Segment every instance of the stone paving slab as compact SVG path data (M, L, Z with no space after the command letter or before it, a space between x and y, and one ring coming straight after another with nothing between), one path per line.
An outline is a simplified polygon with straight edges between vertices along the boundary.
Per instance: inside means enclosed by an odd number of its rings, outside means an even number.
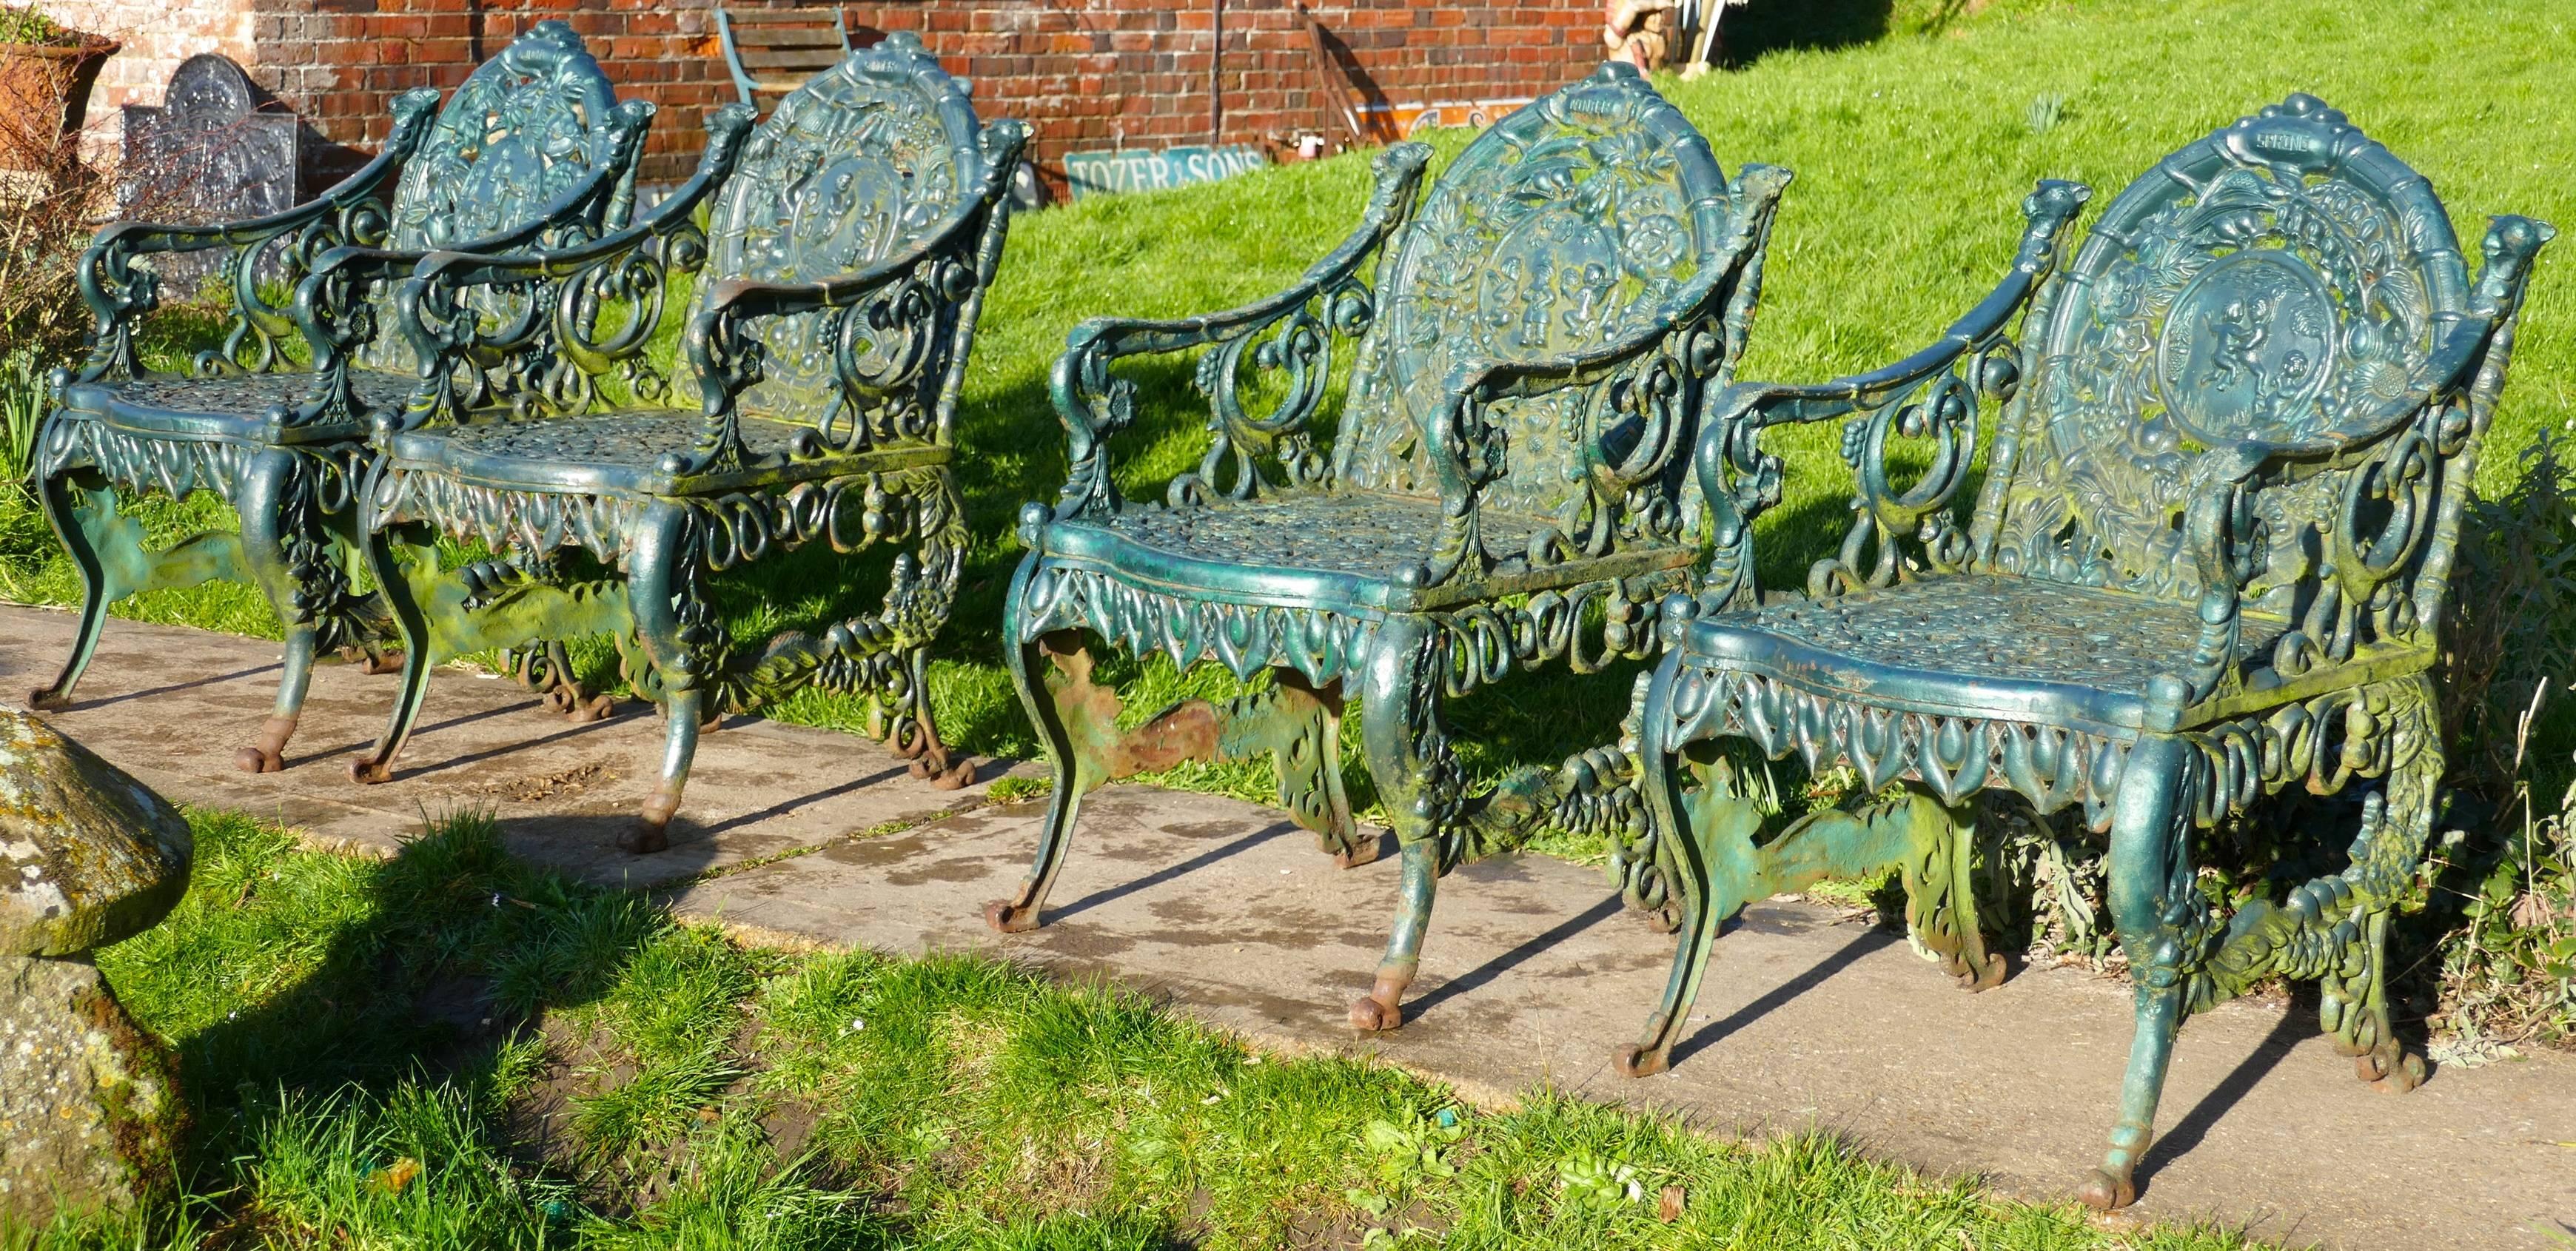
M1000 768L987 766L967 789L943 792L909 775L907 762L865 738L735 717L702 738L669 850L644 857L621 853L612 843L655 784L664 737L653 707L629 701L603 722L571 723L511 680L453 667L434 672L416 728L389 783L362 787L347 778L348 762L371 746L383 728L395 679L335 663L318 667L282 772L260 775L235 771L231 756L251 741L272 703L279 669L276 644L181 627L111 620L72 707L49 716L74 736L176 800L237 810L297 828L316 844L388 856L419 830L423 815L482 808L495 814L513 853L601 884L649 887L891 824L908 823L977 803ZM71 643L75 618L68 612L0 604L0 695L16 706L52 676Z
M1827 1128L1885 1156L1946 1173L1974 1173L2009 1195L2054 1200L2098 1154L2129 1044L2126 988L2073 970L2024 971L1982 996L1962 993L1895 935L1794 900L1757 904L1725 938L1672 1073L1635 1082L1616 1077L1607 1060L1638 1029L1668 970L1672 941L1620 908L1596 871L1534 856L1469 866L1447 880L1403 1031L1363 1040L1342 1024L1348 1002L1364 989L1395 902L1393 861L1338 871L1279 812L1217 798L1117 785L1095 795L1041 931L1003 938L983 927L982 903L1008 893L1025 867L1042 805L989 806L920 822L975 798L914 783L882 749L840 734L757 724L704 739L686 811L700 822L660 856L622 857L606 841L645 783L660 737L649 713L580 728L547 719L512 684L441 673L404 775L385 787L353 788L339 758L372 735L383 681L341 667L321 672L293 768L261 778L230 773L229 755L266 710L269 644L121 621L112 625L84 704L58 717L65 729L179 799L237 807L304 825L317 839L382 849L445 805L496 807L516 849L599 881L658 884L680 910L758 935L909 953L938 949L996 951L1072 978L1112 978L1269 1046L1372 1053L1491 1099L1547 1082L1586 1096L1675 1112L1719 1133ZM2383 1096L2357 1083L2305 1011L2237 1002L2192 1021L2180 1042L2137 1217L2211 1220L2273 1240L2348 1248L2559 1247L2540 1230L2575 1230L2576 1058L2551 1053L2473 1069L2446 1068L2412 1095ZM22 691L69 634L64 615L0 606L0 691ZM548 782L586 767L577 790Z

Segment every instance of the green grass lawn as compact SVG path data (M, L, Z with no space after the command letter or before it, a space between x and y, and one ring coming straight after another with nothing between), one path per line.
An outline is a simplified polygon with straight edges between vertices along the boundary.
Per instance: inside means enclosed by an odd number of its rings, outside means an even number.
M748 950L629 894L584 887L509 860L488 818L444 820L390 862L295 850L293 835L240 817L199 812L192 890L168 922L103 953L100 963L135 1016L178 1048L197 1123L183 1155L184 1201L140 1221L0 1232L0 1247L692 1248L990 1248L1001 1251L1272 1247L1649 1248L2224 1251L2247 1244L2224 1232L2101 1224L2078 1208L1999 1202L1966 1181L1931 1180L1810 1135L1739 1147L1660 1121L1535 1091L1511 1108L1473 1108L1445 1089L1375 1063L1262 1054L1126 993L1057 985L990 960Z

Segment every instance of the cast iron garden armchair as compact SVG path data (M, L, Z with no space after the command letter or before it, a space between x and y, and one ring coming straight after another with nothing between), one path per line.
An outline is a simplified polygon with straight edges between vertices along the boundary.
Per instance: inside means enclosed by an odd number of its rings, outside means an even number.
M384 737L351 771L361 781L384 781L417 713L431 664L460 652L591 633L614 638L637 691L663 705L668 736L659 785L624 842L638 852L665 846L702 723L814 684L869 697L874 728L914 761L915 773L959 786L969 766L951 762L934 726L925 680L926 650L952 607L968 535L950 469L955 403L984 291L998 269L1007 223L1006 188L1027 132L1015 121L978 122L965 92L909 34L897 34L805 82L755 129L748 105L718 111L698 175L633 227L583 247L516 258L447 254L428 260L401 296L406 325L423 357L420 385L402 411L379 417L376 457L360 490L361 530L406 648L399 694ZM738 652L709 599L710 579L815 539L844 554L879 545L897 548L882 611ZM475 360L495 348L463 300L474 291L551 289L557 339L586 374L621 374L637 403L583 416L523 420L488 411ZM672 269L704 266L683 335L692 410L657 403L670 388L645 355ZM478 539L508 562L442 574L432 542L439 532ZM615 331L588 332L611 301Z
M45 424L33 473L46 513L81 574L84 598L76 643L58 678L29 697L38 708L65 703L91 658L111 602L130 594L224 578L256 582L277 614L287 637L275 711L237 761L247 771L279 769L318 649L376 645L383 633L381 606L352 590L343 568L354 484L370 414L404 402L415 362L392 324L390 287L431 248L467 242L482 250L506 250L593 235L622 221L631 201L633 170L653 108L642 100L618 104L597 64L564 23L538 24L467 78L443 111L429 88L399 97L384 148L358 172L306 205L262 219L203 227L126 222L105 229L79 261L78 284L96 320L87 361L56 379L60 402ZM148 372L137 354L137 326L160 302L150 255L220 249L233 310L223 347L199 355L191 376ZM224 495L240 516L240 532L201 532L158 552L145 549L140 522L117 511L118 492ZM285 308L271 302L280 283L294 294ZM289 345L301 341L310 359L295 361Z
M2551 228L2520 216L2494 219L2474 285L2432 187L2314 97L2299 95L2174 153L2113 201L2064 272L2051 277L2060 235L2087 192L2069 183L2042 184L2013 276L1934 347L1892 368L1812 388L1740 383L1717 404L1699 470L1737 542L1703 592L1700 616L1665 614L1678 639L1643 693L1635 724L1646 837L1614 856L1682 898L1683 935L1665 1001L1623 1069L1659 1072L1683 1030L1719 924L1748 902L1834 875L1900 868L1913 934L1972 989L2001 978L1979 935L1975 890L1977 796L2005 789L2044 813L2075 806L2107 837L2109 907L2136 986L2136 1035L2110 1151L2081 1194L2100 1208L2129 1203L2180 1021L2271 976L2322 981L2323 1024L2366 1079L2411 1089L2424 1070L2393 1033L2383 967L2390 912L2414 882L2434 816L2444 748L2431 673L2476 446L2501 388L2524 280ZM1756 600L1746 522L1778 497L1779 463L1759 446L1766 427L1838 419L1857 484L1850 538L1810 572L1807 598ZM2203 896L2194 839L2218 823L2281 817L2257 802L2292 785L2321 798L2356 789L2359 803L2310 803L2302 820L2332 827L2234 908ZM1714 751L1720 739L1856 771L1858 799L1762 837L1742 758ZM1957 513L1983 419L1990 423L1983 484L1964 530Z
M1509 844L1517 799L1469 796L1442 719L1443 701L1560 658L1579 671L1653 650L1656 603L1696 585L1696 503L1684 491L1701 402L1726 383L1751 316L1772 209L1787 174L1751 165L1730 185L1702 138L1629 66L1614 64L1509 116L1470 146L1411 212L1428 149L1400 144L1377 158L1377 186L1360 229L1286 292L1233 312L1179 322L1092 321L1074 331L1053 379L1073 471L1058 503L1024 508L1020 533L1029 550L1008 594L1006 647L1022 696L1055 765L1056 785L1036 863L1017 897L992 904L987 920L1005 931L1033 927L1064 856L1082 795L1109 780L1190 757L1273 755L1284 805L1346 865L1374 858L1344 799L1337 750L1345 689L1359 698L1367 762L1403 855L1401 911L1372 991L1351 1009L1360 1028L1396 1027L1441 874ZM1132 419L1132 385L1109 370L1119 357L1205 347L1195 377L1212 406L1210 451L1155 507L1119 498L1105 441ZM1084 629L1132 653L1161 648L1183 665L1214 658L1245 680L1269 668L1277 684L1219 706L1191 700L1122 736L1114 694L1093 686ZM1361 339L1332 450L1315 424L1337 347ZM1265 376L1279 398L1263 412L1244 384Z

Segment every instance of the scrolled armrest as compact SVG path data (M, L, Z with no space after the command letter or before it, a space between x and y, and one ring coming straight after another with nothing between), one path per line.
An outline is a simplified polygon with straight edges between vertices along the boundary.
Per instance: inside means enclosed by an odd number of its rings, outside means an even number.
M1295 475L1314 477L1325 473L1320 455L1305 446L1304 429L1330 377L1329 340L1362 334L1375 314L1373 297L1359 272L1410 217L1431 150L1420 143L1401 143L1373 158L1374 187L1360 225L1291 285L1267 297L1227 311L1180 319L1094 318L1074 328L1051 373L1051 396L1067 437L1069 477L1049 515L1061 520L1116 511L1121 501L1111 473L1107 441L1133 420L1133 384L1112 374L1111 363L1124 356L1173 352L1214 345L1197 370L1197 385L1211 400L1216 437L1198 472L1173 483L1176 497L1221 480L1224 461L1236 461L1230 494L1249 493L1258 483L1250 458L1262 454L1279 455ZM1247 349L1258 367L1288 370L1287 395L1265 415L1247 413L1235 384Z
M514 361L527 364L539 341L562 355L542 397L549 408L568 410L586 406L599 376L618 369L645 395L662 394L668 384L642 360L642 350L660 323L671 272L695 272L707 259L707 238L695 217L733 174L757 110L737 102L707 115L708 140L696 172L642 217L596 238L561 240L523 251L448 249L423 255L394 294L396 326L411 344L421 377L402 413L378 415L379 430L390 433L463 418L467 410L490 398L489 368ZM490 287L552 293L506 324L488 327L467 298L472 292ZM600 304L613 300L631 302L634 312L605 340L596 336Z
M275 363L275 342L294 330L289 315L262 302L257 287L256 255L274 239L300 233L287 260L290 274L309 263L314 255L341 242L381 240L388 223L381 193L426 135L439 103L436 91L422 87L395 99L392 129L379 152L354 173L310 201L275 214L228 223L189 225L132 221L115 223L101 230L77 262L76 282L93 319L90 348L76 380L134 376L142 371L133 340L134 325L159 306L158 278L148 266L138 270L132 262L150 254L230 248L225 266L234 288L235 315L222 352L200 355L199 372L212 372L227 365L258 371Z
M984 290L998 268L1009 215L1008 185L1028 136L1024 124L1000 119L981 128L982 177L962 194L947 216L906 247L856 272L816 281L784 283L732 278L715 283L682 340L697 377L704 423L694 450L665 457L661 468L672 475L764 467L783 458L751 453L741 441L738 408L741 395L762 378L762 344L755 331L761 321L804 314L827 314L838 405L817 418L817 430L799 432L783 459L799 459L893 440L930 441L946 438L963 361L955 347L971 337Z
M1935 568L1954 567L1966 557L1966 538L1946 518L1973 458L1977 408L1981 402L2006 403L2020 384L2022 367L2008 333L2053 273L2067 228L2092 193L2082 183L2042 179L2022 204L2026 225L2009 272L1986 297L1924 348L1890 365L1819 384L1738 383L1714 402L1695 453L1696 470L1711 517L1715 555L1701 605L1704 610L1748 606L1758 597L1751 544L1752 520L1780 499L1782 462L1759 446L1760 431L1770 426L1864 415L1844 428L1842 456L1854 471L1856 517L1838 553L1811 568L1807 591L1818 596L1891 583L1900 569L1902 541L1918 538ZM1908 486L1894 482L1886 459L1890 440L1903 437L1932 439L1931 464Z

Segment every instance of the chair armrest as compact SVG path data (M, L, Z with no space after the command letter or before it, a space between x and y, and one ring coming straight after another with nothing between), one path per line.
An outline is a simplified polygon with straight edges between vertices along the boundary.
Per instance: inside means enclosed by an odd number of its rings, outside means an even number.
M198 372L212 372L226 364L256 371L275 364L275 343L294 331L289 315L262 302L257 288L258 256L272 240L301 232L286 258L291 273L318 252L340 243L381 241L390 222L381 194L427 134L438 107L437 91L422 87L394 100L392 129L379 152L354 173L308 202L272 215L228 223L191 225L131 221L112 224L99 232L77 261L76 282L93 319L90 348L74 379L85 382L107 377L132 377L143 371L133 343L133 327L160 304L158 279L148 266L136 270L132 262L149 254L231 249L224 264L234 288L235 315L222 352L201 355Z
M1598 393L1603 401L1590 405L1581 448L1588 497L1574 500L1575 510L1534 536L1524 557L1530 566L1544 566L1577 554L1596 557L1609 553L1624 525L1664 538L1679 538L1682 520L1677 506L1630 517L1633 494L1659 479L1670 480L1680 454L1691 443L1702 396L1726 384L1758 296L1761 266L1780 195L1792 177L1785 169L1755 164L1741 168L1723 207L1727 217L1704 228L1723 233L1694 276L1643 324L1612 342L1553 357L1516 361L1472 360L1454 366L1440 409L1425 416L1424 442L1443 497L1443 528L1429 559L1404 574L1409 585L1434 586L1463 574L1487 572L1478 516L1483 488L1502 475L1507 448L1484 414L1495 401L1577 390ZM1603 437L1614 425L1634 430L1636 437L1624 450L1606 447Z
M315 382L305 399L285 416L289 426L347 417L357 409L348 374L353 353L376 337L379 319L370 298L376 285L413 270L432 250L345 244L322 253L312 263L292 302L293 317L311 350ZM456 246L461 251L505 254L525 250L550 239L596 237L614 209L657 110L650 101L634 99L621 102L608 120L607 159L588 170L577 182L515 226Z
M2294 446L2246 441L2204 452L2194 463L2184 517L2184 539L2201 587L2201 634L2177 689L2191 700L2206 698L2237 678L2245 590L2256 574L2256 527L2248 488L2263 476L2296 478L2329 471L2345 472L2344 491L2325 539L2323 567L2304 571L2301 580L2332 580L2296 597L2308 605L2305 617L2275 643L2270 665L2281 678L2295 678L2321 662L2347 660L2361 638L2399 636L2434 627L2441 611L2464 495L2476 468L2470 440L2488 424L2509 358L2521 300L2536 254L2556 233L2546 222L2504 215L2493 220L2482 244L2485 262L2466 313L2443 328L2406 393L2347 420L2319 439Z
M998 270L1010 211L1008 187L1029 131L1018 121L998 120L982 126L982 178L962 195L947 217L911 245L856 272L812 282L780 283L738 279L718 281L684 333L683 345L697 377L703 422L697 445L688 453L664 457L663 472L687 476L719 470L755 470L832 451L849 452L883 441L944 442L953 423L953 404L984 292ZM761 379L763 347L754 330L761 320L812 313L828 314L839 417L818 415L816 431L800 432L786 455L750 453L741 440L738 406L742 393Z
M1235 457L1237 473L1228 494L1245 494L1256 488L1254 456L1286 452L1294 473L1319 478L1326 472L1320 454L1305 446L1304 428L1325 391L1331 337L1362 334L1374 314L1371 293L1358 272L1410 218L1431 151L1426 145L1403 142L1373 158L1374 187L1360 226L1295 282L1278 293L1231 310L1190 318L1165 320L1096 318L1075 327L1051 372L1051 397L1066 434L1070 476L1050 514L1060 520L1114 512L1121 504L1106 443L1133 420L1133 383L1114 376L1110 365L1122 357L1217 345L1200 363L1196 382L1211 401L1217 438L1197 473L1174 483L1176 497L1221 477L1221 461ZM1256 367L1288 370L1287 396L1266 415L1249 414L1239 398L1240 365L1248 349Z
M1781 498L1781 461L1760 447L1760 433L1769 426L1862 415L1843 429L1842 456L1855 472L1855 519L1838 553L1810 568L1807 590L1817 596L1894 582L1906 541L1921 539L1935 568L1953 568L1965 558L1967 538L1946 518L1974 456L1978 405L2007 402L2020 383L2022 367L2008 333L2052 275L2067 228L2092 193L2079 183L2043 179L2022 204L2026 224L2011 269L1994 290L1928 346L1888 366L1814 385L1744 382L1728 388L1714 403L1694 454L1696 472L1710 515L1713 561L1698 605L1703 612L1750 606L1757 599L1751 523ZM1929 466L1905 486L1893 481L1886 456L1893 437L1934 440ZM1937 533L1922 538L1927 519Z
M532 370L547 351L560 352L564 374L551 381L549 407L580 408L595 393L589 381L618 368L647 395L667 390L667 382L645 365L640 354L659 325L672 272L695 272L707 258L707 239L696 217L734 172L756 113L737 103L711 112L706 119L707 143L695 174L642 217L600 237L522 251L441 250L422 257L394 294L395 323L412 347L421 378L401 414L379 416L380 433L408 431L439 421L458 421L493 395L488 380L492 367L512 362ZM477 289L522 289L536 293L525 316L488 327L466 298ZM604 339L597 336L598 306L612 300L632 302L636 311Z

